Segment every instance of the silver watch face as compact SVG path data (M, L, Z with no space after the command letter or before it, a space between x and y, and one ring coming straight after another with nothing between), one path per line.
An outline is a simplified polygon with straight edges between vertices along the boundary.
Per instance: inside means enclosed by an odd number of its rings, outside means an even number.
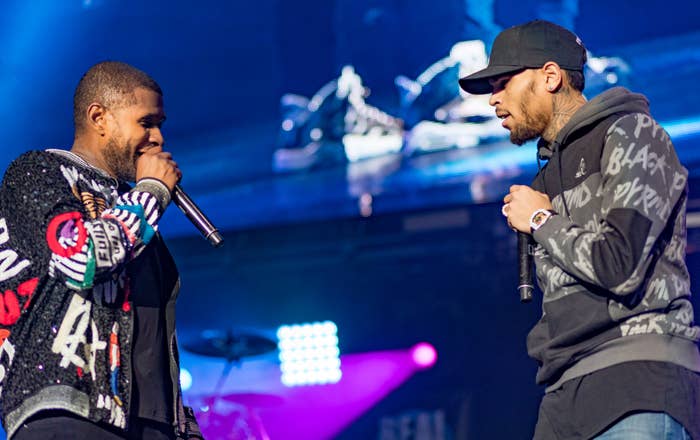
M548 211L543 209L539 209L534 213L530 222L530 226L533 231L538 230L549 218L552 214ZM539 222L535 218L541 215Z

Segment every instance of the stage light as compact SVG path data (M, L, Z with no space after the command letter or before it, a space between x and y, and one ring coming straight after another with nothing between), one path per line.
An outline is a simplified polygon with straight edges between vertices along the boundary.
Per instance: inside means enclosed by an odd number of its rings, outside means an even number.
M322 138L323 134L323 132L321 129L317 128L313 128L309 133L310 138L314 141L318 141Z
M417 344L411 348L411 357L414 362L416 366L422 369L432 367L435 363L437 359L437 353L434 347L430 343L422 342Z
M186 391L191 388L193 380L191 373L187 370L187 369L183 368L180 371L180 384L183 391Z
M685 119L672 121L667 121L660 124L667 131L669 135L674 141L687 136L697 136L700 132L700 117L693 117Z
M342 375L340 368L340 351L338 347L337 327L332 321L281 326L277 331L281 377L281 381L284 385L291 386L336 383L341 379Z

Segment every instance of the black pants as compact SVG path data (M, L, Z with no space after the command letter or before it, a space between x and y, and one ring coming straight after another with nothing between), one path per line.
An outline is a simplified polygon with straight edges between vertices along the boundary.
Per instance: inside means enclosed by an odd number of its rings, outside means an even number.
M99 423L95 423L65 411L51 411L41 412L24 423L16 432L11 440L142 440L170 440L174 438L172 427L167 424L145 419L136 418L130 421L128 433L110 425Z

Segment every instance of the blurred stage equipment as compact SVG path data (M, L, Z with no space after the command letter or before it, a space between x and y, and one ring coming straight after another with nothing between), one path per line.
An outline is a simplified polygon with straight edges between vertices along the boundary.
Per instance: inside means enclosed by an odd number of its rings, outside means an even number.
M402 153L405 157L457 148L471 148L507 139L509 133L502 126L489 102L489 95L471 95L459 89L459 78L486 66L487 58L484 42L480 40L468 40L455 43L448 56L433 63L414 80L400 75L394 80L399 96L398 117L393 116L365 102L369 92L352 66L345 66L340 76L324 85L311 99L295 94L286 94L281 99L282 120L272 168L279 172L297 171L348 163L383 155ZM626 85L630 70L626 62L618 57L594 57L590 54L584 72L586 82L585 95L593 96L613 86Z
M251 408L271 408L278 407L284 404L284 399L279 396L271 394L255 393L232 393L219 397L223 400L237 404L244 405Z
M380 421L378 440L446 440L454 438L446 423L445 411L441 409L435 410L420 410L408 411L399 415L382 417Z
M282 373L281 380L285 386L293 386L337 383L342 377L340 357L340 352L338 347L337 326L332 321L319 322L281 326L277 332L279 352L280 368Z
M190 398L190 403L193 407L204 438L222 440L271 440L262 421L257 412L258 408L265 408L267 407L244 397L242 402L234 394L224 396L201 396ZM261 401L263 397L257 397L257 401Z
M595 96L608 89L615 86L622 86L629 87L630 66L620 57L594 57L589 51L587 54L588 61L584 69L585 83L585 95L589 96Z
M502 126L489 102L489 95L471 95L461 90L458 84L458 79L470 72L486 67L487 59L484 43L479 40L457 42L452 48L448 56L432 64L414 80L399 75L395 81L400 97L400 115L404 120L408 130L403 151L406 156L454 148L468 148L502 139L508 136L508 132Z
M184 349L192 353L225 360L225 366L216 384L212 395L193 399L193 406L205 438L215 438L225 440L270 440L256 409L262 407L276 406L282 403L282 399L275 396L249 393L221 395L224 383L234 365L241 362L243 358L265 354L276 349L277 345L274 341L262 336L250 334L235 334L231 331L205 330L196 338L183 345Z
M242 358L264 354L273 351L277 348L277 344L272 340L262 336L250 334L235 334L231 331L205 330L196 338L183 345L184 349L192 353L204 356L224 359L230 362L240 361Z
M365 158L400 151L403 140L402 121L364 102L369 93L363 85L361 79L352 66L344 66L340 76L324 85L311 99L296 94L286 94L281 99L282 121L278 139L277 149L274 154L273 167L278 172L301 170L359 160Z

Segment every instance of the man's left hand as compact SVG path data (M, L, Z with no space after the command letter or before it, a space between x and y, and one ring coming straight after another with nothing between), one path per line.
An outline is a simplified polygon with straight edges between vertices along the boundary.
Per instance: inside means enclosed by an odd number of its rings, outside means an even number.
M549 198L546 194L536 191L528 186L520 185L511 185L509 193L503 199L504 204L502 208L502 213L507 219L509 227L515 230L530 234L530 219L535 210L542 209L552 210L552 205Z

